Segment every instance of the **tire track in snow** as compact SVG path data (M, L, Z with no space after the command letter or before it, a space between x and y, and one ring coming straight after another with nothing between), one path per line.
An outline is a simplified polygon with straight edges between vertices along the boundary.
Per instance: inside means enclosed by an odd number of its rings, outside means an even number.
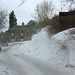
M19 56L24 60L26 60L32 63L35 67L39 68L39 69L43 74L44 75L73 75L69 73L64 70L60 69L57 68L52 65L49 64L45 62L38 59L34 58L30 56L24 55Z
M19 62L21 61L19 61L12 56L13 55L9 55L6 53L2 53L2 60L4 63L5 65L6 63L7 68L11 69L12 73L15 73L12 75L28 75L25 71L25 69L21 63Z
M72 75L73 74L70 74L64 71L59 70L59 69L47 64L47 63L44 62L39 60L39 59L34 58L30 56L21 54L18 54L18 58L17 58L11 54L9 50L3 53L2 54L2 60L6 65L7 63L7 67L9 67L9 70L10 68L13 73L13 75ZM35 71L31 70L30 69L33 69L30 67L35 67L33 68L37 70L39 71ZM27 73L31 71L33 72L36 72L36 74L35 73L29 74L31 73ZM22 63L19 59L19 58L25 62ZM28 71L27 70L27 68L31 68L29 69L30 70L30 71ZM26 61L29 62L27 65ZM41 72L38 74L37 73L37 72ZM18 44L18 46L19 46L19 45ZM13 49L13 46L12 47ZM9 49L9 48L8 47L8 49ZM30 63L30 64L29 65L29 63Z

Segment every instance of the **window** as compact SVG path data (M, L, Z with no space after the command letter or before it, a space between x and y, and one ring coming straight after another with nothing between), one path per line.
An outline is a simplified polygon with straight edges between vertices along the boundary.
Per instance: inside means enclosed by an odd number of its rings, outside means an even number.
M14 37L12 37L12 41L14 41Z
M21 31L21 35L23 35L23 31Z
M22 35L21 40L22 42L24 40Z
M12 35L14 35L14 32L12 32Z
M14 35L14 33L11 34Z

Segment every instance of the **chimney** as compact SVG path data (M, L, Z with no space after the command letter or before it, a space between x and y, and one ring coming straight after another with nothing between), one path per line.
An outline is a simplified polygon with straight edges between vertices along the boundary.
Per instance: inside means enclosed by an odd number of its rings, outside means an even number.
M24 22L22 22L22 26L24 26Z

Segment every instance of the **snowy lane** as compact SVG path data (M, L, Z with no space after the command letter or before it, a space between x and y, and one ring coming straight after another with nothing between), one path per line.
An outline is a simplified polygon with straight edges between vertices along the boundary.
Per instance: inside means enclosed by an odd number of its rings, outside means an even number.
M3 54L2 52L2 61L6 66L6 67L12 71L13 75L25 75L23 74L27 75L23 67L22 69L23 64L22 66L21 63L18 62L17 59L16 59L9 55L5 53Z
M39 68L39 69L43 74L44 75L73 75L60 68L56 67L51 64L49 64L45 62L30 56L24 55L25 56L21 55L20 57L24 60L26 60L33 64L34 66Z
M28 55L17 52L17 54L12 54L12 52L11 51L13 51L14 47L13 45L11 48L11 50L10 49L9 51L9 47L5 50L7 51L3 51L1 54L1 58L2 62L6 65L7 68L11 70L12 74L13 75L73 75L68 73L66 71L60 70L52 65L52 66L49 64L48 64L45 62L33 57L29 56ZM19 47L19 43L18 45L15 47Z
M22 56L20 59L24 62L22 62L13 56L5 53L4 55L3 53L3 58L4 56L3 60L6 65L7 63L7 65L9 68L9 70L10 68L13 73L13 75L72 75L65 72L66 73L63 73L64 71L61 72L61 71L58 70L60 69L54 68L50 66L46 63L37 59L32 58L25 55L26 56Z
M23 61L22 59L18 58L18 55L13 54L15 55L11 54L11 52L12 49L13 51L13 48L14 46L13 46L10 51L9 49L10 49L9 47L3 50L1 54L1 58L0 62L1 60L3 64L4 63L6 65L7 69L10 69L12 73L12 75L42 75L42 73L37 67L33 66L33 64L26 60L25 62L25 60ZM17 47L19 46L18 44Z

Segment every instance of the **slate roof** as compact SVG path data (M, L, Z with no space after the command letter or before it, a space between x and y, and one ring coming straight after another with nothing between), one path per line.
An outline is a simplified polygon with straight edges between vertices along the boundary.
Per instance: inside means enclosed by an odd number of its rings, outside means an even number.
M14 26L8 30L22 30L32 28L33 25L24 25L18 26L19 25L15 26Z
M8 30L22 30L27 26L13 26L13 27Z

